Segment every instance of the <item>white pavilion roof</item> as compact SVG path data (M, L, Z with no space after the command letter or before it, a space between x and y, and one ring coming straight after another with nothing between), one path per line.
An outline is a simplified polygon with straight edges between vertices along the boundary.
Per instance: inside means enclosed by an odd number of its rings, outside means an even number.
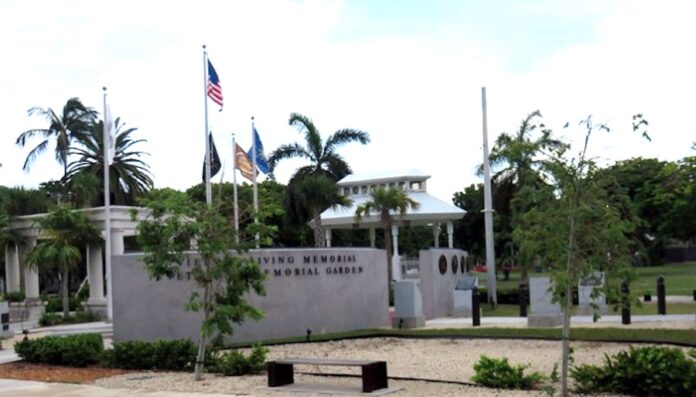
M417 170L406 170L357 175L349 175L338 182L339 189L353 202L349 207L330 208L321 213L322 225L329 228L349 228L356 227L363 228L379 226L380 222L379 214L364 215L359 223L355 218L355 211L357 207L370 200L369 191L372 186L390 186L402 188L410 198L419 203L419 209L409 209L402 217L397 213L391 214L394 222L401 225L407 223L414 224L422 224L435 223L459 219L465 215L466 211L454 205L441 200L427 193L425 181L431 176Z

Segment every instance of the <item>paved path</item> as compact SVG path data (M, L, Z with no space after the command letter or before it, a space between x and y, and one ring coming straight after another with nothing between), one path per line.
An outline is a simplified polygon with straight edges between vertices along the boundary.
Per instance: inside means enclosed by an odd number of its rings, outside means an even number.
M0 379L0 396L5 397L45 397L49 396L72 397L163 397L167 396L176 397L229 397L235 395L223 394L197 393L182 393L167 391L150 392L132 389L108 389L96 386L59 383L49 383Z

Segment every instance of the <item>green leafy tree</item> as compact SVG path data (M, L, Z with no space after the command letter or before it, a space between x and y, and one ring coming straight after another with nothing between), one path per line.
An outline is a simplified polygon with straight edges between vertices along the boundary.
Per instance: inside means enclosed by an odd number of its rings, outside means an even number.
M336 182L327 176L320 174L308 175L298 182L297 189L303 207L308 209L312 216L313 222L315 247L325 247L324 231L321 221L321 212L327 208L347 207L351 205L352 201L346 197L340 194Z
M43 239L27 254L25 264L35 269L48 268L57 268L61 276L61 292L64 318L69 315L69 272L82 262L81 248L89 243L97 243L100 239L99 233L91 224L90 220L81 212L72 210L66 207L60 207L35 221L42 234Z
M266 276L255 261L243 255L242 247L234 243L234 231L228 219L220 215L216 207L195 202L185 194L168 189L152 192L142 203L151 210L151 215L138 224L138 241L144 253L143 262L150 276L154 278L173 277L184 263L192 240L196 241L199 261L193 261L191 272L195 285L186 308L193 311L202 311L203 315L195 371L195 380L201 380L207 343L212 337L233 334L232 323L242 324L247 318L258 319L264 314L245 301L245 295L252 292L261 295L265 294L263 282ZM236 252L230 250L236 247Z
M22 133L16 140L16 144L23 147L37 136L42 141L30 151L24 162L23 169L27 172L37 157L47 149L51 140L56 141L55 155L56 161L64 168L64 175L68 174L68 157L73 143L80 135L88 133L89 127L97 117L97 112L86 106L77 98L70 98L64 106L61 114L56 114L52 108L32 107L28 112L30 116L37 115L43 117L49 124L46 128L29 130Z
M619 211L612 203L606 192L593 176L597 171L596 165L587 155L587 144L592 133L597 130L609 130L605 125L595 125L590 117L582 122L587 130L584 146L577 157L551 156L543 167L551 179L549 199L542 205L532 206L520 216L524 227L518 226L513 232L513 240L526 255L539 255L552 272L554 300L560 303L564 313L562 350L561 395L568 396L568 386L567 382L569 354L570 320L572 305L572 289L581 279L589 276L596 271L604 271L619 279L631 278L630 267L631 250L629 237L633 231L633 224L621 218ZM605 293L609 296L614 294L617 286L607 283ZM594 291L596 297L600 291Z
M661 204L664 209L661 223L658 228L659 233L689 243L696 241L696 195L696 155L684 158L677 163L671 163L664 169L662 174L664 182L658 191L656 200Z
M291 113L289 120L289 125L295 127L305 138L304 146L298 143L284 144L271 153L268 159L269 166L272 173L280 161L293 158L301 158L309 161L309 164L298 168L292 176L288 184L288 189L284 206L291 220L296 223L303 223L313 216L310 210L303 205L309 201L302 197L302 193L298 183L307 175L325 175L337 181L352 173L350 166L336 150L349 143L358 142L364 145L370 142L369 133L355 129L342 129L335 132L324 141L312 120L305 116L297 113Z
M394 220L394 215L401 217L406 213L409 208L416 210L421 206L418 202L412 199L402 190L394 187L384 188L379 187L370 192L370 199L356 208L355 216L356 222L360 222L364 216L368 216L372 214L378 215L382 224L387 260L388 281L387 290L391 289L391 282L393 278L392 271L392 258L393 252L391 231Z
M454 232L455 238L462 247L466 247L472 256L484 257L485 253L485 243L484 234L480 232L484 230L485 224L483 212L484 206L483 195L483 184L472 184L464 189L464 191L455 193L452 200L455 206L467 211L462 219L455 221L454 226Z
M118 117L115 121L114 148L114 157L109 169L110 190L113 197L113 204L134 205L141 196L153 187L149 166L142 159L147 153L133 149L137 145L147 140L141 139L136 139L132 136L138 128L126 128ZM99 181L99 189L95 197L103 197L104 171L104 153L103 122L99 121L91 124L86 132L77 136L76 141L81 145L72 148L70 153L80 157L70 164L66 178L66 184L70 190L74 192L74 187L79 185L80 177L84 178L84 175L91 175Z

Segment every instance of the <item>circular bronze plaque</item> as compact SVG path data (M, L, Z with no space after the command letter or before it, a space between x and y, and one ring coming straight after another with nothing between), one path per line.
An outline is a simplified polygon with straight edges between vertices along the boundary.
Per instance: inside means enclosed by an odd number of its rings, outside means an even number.
M456 255L452 257L451 262L451 266L453 274L456 274L458 270L459 265L458 261L458 257Z
M441 255L439 259L439 270L442 275L443 275L446 273L447 269L447 260L445 256L443 255Z

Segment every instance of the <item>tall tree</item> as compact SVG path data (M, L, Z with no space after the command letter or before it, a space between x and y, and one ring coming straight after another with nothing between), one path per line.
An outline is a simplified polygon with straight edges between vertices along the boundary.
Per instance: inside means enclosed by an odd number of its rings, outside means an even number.
M302 158L308 160L309 164L298 168L289 180L284 206L290 219L295 223L301 224L310 219L313 215L309 209L304 205L307 201L299 190L299 183L307 175L325 175L336 181L352 173L350 166L337 152L338 148L352 142L358 142L365 145L370 142L369 133L356 129L342 129L335 132L324 141L312 120L305 116L297 113L291 113L289 120L289 125L295 127L304 137L304 146L298 143L286 144L282 145L270 154L268 161L272 173L280 161L293 158Z
M134 205L138 198L153 187L149 166L142 159L147 153L133 149L137 145L147 140L141 139L135 139L133 136L137 128L127 128L118 117L115 121L114 150L114 158L109 168L110 174L110 189L114 199L112 204ZM104 151L103 128L103 122L99 121L92 124L86 133L78 135L77 139L81 146L72 148L71 153L80 157L70 164L67 176L67 185L73 187L79 180L79 175L87 174L95 176L101 183L97 197L103 197L103 157Z
M82 258L80 248L89 243L94 243L100 240L99 234L84 213L72 210L66 207L60 207L35 221L41 232L46 239L42 240L27 254L26 265L35 268L49 268L54 267L59 269L61 277L61 291L64 317L69 316L69 272L81 262Z
M321 220L321 215L322 211L329 207L334 208L341 206L344 207L350 206L352 201L346 197L340 194L336 182L326 175L318 174L307 175L298 182L297 189L301 201L301 205L309 211L312 216L313 222L315 247L325 247L324 231Z
M31 108L28 112L30 116L37 115L42 117L49 123L48 127L40 129L32 129L24 132L16 139L16 144L22 147L35 137L40 137L41 142L30 151L24 162L23 169L27 172L37 157L47 149L51 139L56 141L55 156L56 160L63 168L65 176L68 172L68 158L73 141L83 134L88 133L89 127L97 117L97 111L85 106L78 98L70 98L64 106L61 114L56 114L52 108L43 108L37 107Z
M384 188L379 187L370 192L370 199L356 208L355 217L358 224L364 216L368 216L372 213L379 215L383 230L387 259L388 281L387 290L390 290L393 277L392 272L392 258L393 252L391 231L395 215L402 217L406 213L409 208L413 209L417 209L421 206L418 202L412 199L402 190L394 187Z

